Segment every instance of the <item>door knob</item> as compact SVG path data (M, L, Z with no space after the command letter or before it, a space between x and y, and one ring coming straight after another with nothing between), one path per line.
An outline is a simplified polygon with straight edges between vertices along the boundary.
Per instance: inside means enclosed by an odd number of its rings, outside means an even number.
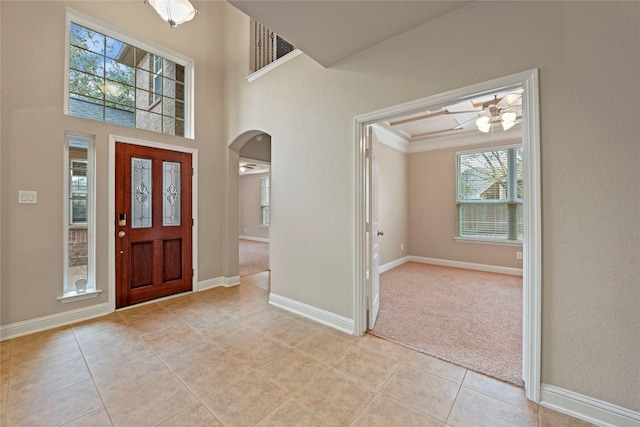
M378 231L377 234L379 236L383 236L384 234L384 232L382 231Z
M126 236L126 232L125 231L122 231L118 232L118 237L122 238L122 237Z

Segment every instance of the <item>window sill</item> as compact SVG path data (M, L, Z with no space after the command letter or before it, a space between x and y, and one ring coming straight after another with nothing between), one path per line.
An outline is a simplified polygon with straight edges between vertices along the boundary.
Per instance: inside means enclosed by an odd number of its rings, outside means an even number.
M87 290L83 292L77 292L75 291L66 293L62 296L56 299L62 303L66 303L83 300L87 299L96 298L101 294L102 290Z
M294 49L294 50L257 71L251 74L247 77L247 81L251 82L255 80L273 70L291 60L303 53L303 52L298 49Z
M463 243L486 244L507 246L517 246L522 247L523 243L522 241L512 240L485 239L482 238L464 237L454 237L454 240L459 243Z

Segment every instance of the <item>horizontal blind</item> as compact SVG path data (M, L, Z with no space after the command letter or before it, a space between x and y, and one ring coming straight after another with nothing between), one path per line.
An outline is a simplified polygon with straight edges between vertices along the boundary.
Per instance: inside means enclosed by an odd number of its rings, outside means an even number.
M457 208L458 216L457 220L459 237L467 237L506 240L522 240L523 234L522 192L523 176L522 147L494 149L473 152L459 153L457 157Z

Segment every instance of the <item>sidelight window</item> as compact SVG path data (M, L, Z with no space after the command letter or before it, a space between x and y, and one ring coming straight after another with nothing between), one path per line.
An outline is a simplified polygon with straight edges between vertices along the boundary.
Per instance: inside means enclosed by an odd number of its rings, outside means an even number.
M63 230L64 239L64 261L63 296L57 299L63 302L97 296L100 291L96 291L95 278L95 186L94 163L94 136L67 133L65 137L64 152L64 196L65 200L63 213L65 218Z

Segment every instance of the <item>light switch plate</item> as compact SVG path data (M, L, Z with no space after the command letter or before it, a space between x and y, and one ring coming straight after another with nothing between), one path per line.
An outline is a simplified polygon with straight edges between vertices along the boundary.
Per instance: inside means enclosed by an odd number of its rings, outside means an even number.
M21 204L36 204L37 202L37 191L18 191L18 203Z

